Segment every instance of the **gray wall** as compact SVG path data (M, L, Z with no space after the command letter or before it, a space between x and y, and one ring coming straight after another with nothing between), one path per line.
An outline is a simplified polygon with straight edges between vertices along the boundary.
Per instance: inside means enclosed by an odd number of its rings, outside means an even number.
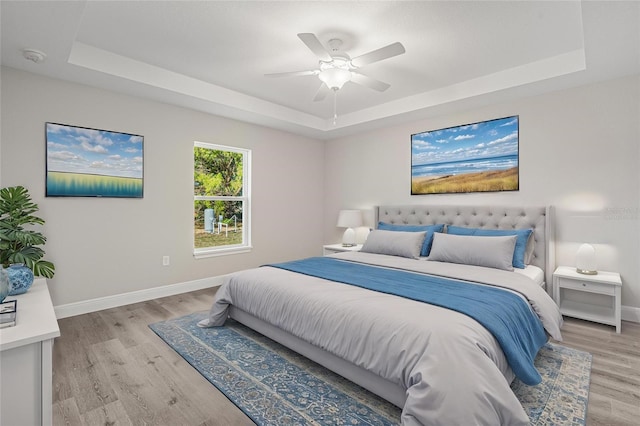
M371 209L373 205L390 203L552 205L556 207L557 264L573 265L578 244L589 241L597 247L600 269L620 271L623 278L623 306L640 321L640 232L638 217L640 206L640 76L635 76L490 106L448 114L325 142L176 107L4 68L2 78L0 183L4 186L27 185L46 219L47 258L55 262L58 271L50 286L55 306L216 276L268 262L321 254L321 244L339 242L342 230L335 227L338 210L345 208ZM410 134L515 114L520 115L520 192L410 196ZM45 171L44 122L48 121L136 133L145 135L145 197L141 200L44 198ZM194 140L245 147L253 150L253 252L198 260L193 260L191 227L192 148ZM171 267L161 267L162 255L171 255Z
M2 68L2 113L0 178L3 186L25 185L41 208L40 214L46 221L44 232L47 237L46 258L55 263L57 271L49 286L55 306L216 276L270 262L321 254L323 210L323 163L324 143L315 140L164 104L43 77L9 68ZM45 198L45 145L44 124L48 121L144 135L144 199ZM193 233L193 144L195 140L252 149L252 234L253 250L249 253L194 260L192 255ZM162 267L162 255L170 255L170 267Z
M620 272L623 278L622 303L628 307L640 308L640 230L638 216L640 205L640 76L625 78L466 111L458 112L327 142L325 169L325 243L340 241L340 230L335 228L336 213L343 208L371 209L376 204L469 204L552 205L556 207L556 260L559 265L574 265L576 249L583 242L595 243L600 269ZM516 192L445 195L447 194L410 196L410 135L415 133L519 114L520 134L520 190ZM635 315L640 322L640 310L627 309L625 313Z

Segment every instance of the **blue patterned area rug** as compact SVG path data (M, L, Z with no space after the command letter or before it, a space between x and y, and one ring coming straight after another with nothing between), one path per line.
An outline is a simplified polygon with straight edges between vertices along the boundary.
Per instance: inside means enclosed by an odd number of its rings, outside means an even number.
M199 312L179 318L153 324L148 326L258 425L398 425L400 420L400 409L336 374L232 320L223 327L202 329L196 323L207 316L205 312ZM516 379L512 388L528 414L532 425L585 425L591 366L591 354L549 343L537 355L535 364L544 379L540 385L532 387L523 384Z

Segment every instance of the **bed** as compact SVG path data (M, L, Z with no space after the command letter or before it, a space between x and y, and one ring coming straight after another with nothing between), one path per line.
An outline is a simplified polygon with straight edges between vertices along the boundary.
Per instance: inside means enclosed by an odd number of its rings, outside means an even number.
M317 362L402 408L402 424L528 424L529 420L509 385L516 375L535 384L535 373L512 352L522 349L511 341L505 342L504 334L525 333L530 327L537 343L523 343L533 355L549 336L561 341L562 315L545 289L553 270L552 211L550 207L450 206L411 206L381 206L375 208L376 229L371 232L362 252L349 252L251 269L229 275L217 293L209 315L200 325L205 327L222 325L228 316ZM528 322L505 331L494 330L495 319L487 320L438 300L424 303L421 298L437 297L440 291L447 293L460 286L462 292L473 291L472 303L466 303L472 311L491 301L498 294L510 299L498 305L517 305ZM441 226L452 233L411 231L407 227ZM515 265L518 249L524 253L527 268L511 268L511 254ZM481 260L461 261L455 257L466 251ZM392 292L387 292L388 283L376 283L386 277L394 281ZM510 249L508 265L502 268L506 254L492 255ZM497 267L484 265L485 260L500 262ZM430 237L431 251L427 258L424 251ZM401 252L410 246L412 255L404 256ZM382 292L371 290L373 284L382 286ZM406 290L394 288L400 285L415 285ZM502 229L509 235L492 235ZM407 290L408 295L390 293ZM480 297L488 297L489 302L480 302ZM494 292L484 296L474 293Z

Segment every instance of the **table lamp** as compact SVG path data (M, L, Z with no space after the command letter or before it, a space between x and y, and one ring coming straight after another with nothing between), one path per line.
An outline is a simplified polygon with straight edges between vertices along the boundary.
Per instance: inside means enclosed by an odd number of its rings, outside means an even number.
M352 247L356 245L356 236L354 228L362 226L363 221L362 216L362 212L359 210L340 210L338 220L336 227L347 228L343 235L342 242L342 246L347 247Z
M596 258L595 251L594 247L590 244L585 243L580 246L577 252L576 257L576 272L587 275L597 275L597 263Z

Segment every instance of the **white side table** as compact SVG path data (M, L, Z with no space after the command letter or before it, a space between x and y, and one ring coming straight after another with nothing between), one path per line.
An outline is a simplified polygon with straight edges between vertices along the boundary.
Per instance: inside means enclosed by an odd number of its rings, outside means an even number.
M615 326L617 334L621 332L621 291L622 283L620 275L614 272L598 271L598 275L588 275L577 273L574 267L559 266L553 274L553 296L563 315ZM603 304L590 303L587 296L577 293L591 293L605 296L610 299L609 303ZM581 297L570 298L572 292Z
M355 246L349 247L345 247L340 243L336 244L323 245L323 256L325 256L341 252L347 252L360 251L363 245L359 244Z

